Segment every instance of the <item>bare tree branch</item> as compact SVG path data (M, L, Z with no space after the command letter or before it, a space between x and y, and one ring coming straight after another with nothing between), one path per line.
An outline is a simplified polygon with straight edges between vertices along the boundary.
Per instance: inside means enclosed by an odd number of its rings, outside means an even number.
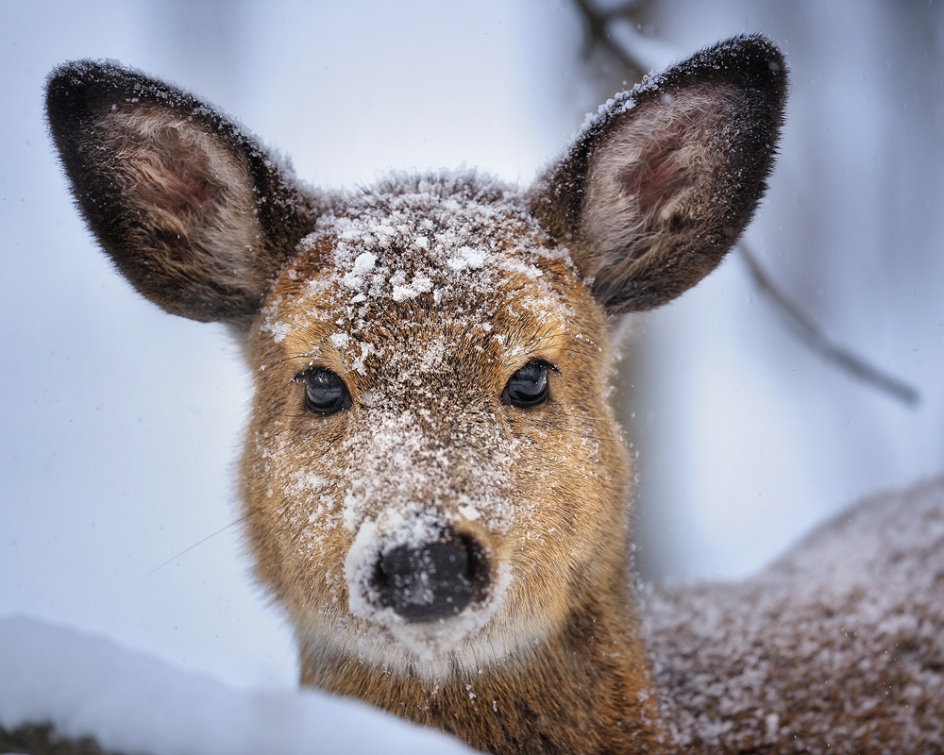
M640 4L631 0L625 3L618 8L605 12L598 11L591 0L574 0L584 19L587 40L585 44L585 55L596 45L601 45L613 54L639 78L651 69L644 60L635 58L632 51L626 49L612 38L606 28L613 18L630 18L634 12L638 10Z
M796 304L792 302L780 291L760 265L750 248L743 241L738 243L737 249L748 267L752 280L765 297L784 318L787 323L809 347L856 378L886 392L906 405L915 406L921 397L917 390L900 380L885 373L844 348L831 342L819 327Z

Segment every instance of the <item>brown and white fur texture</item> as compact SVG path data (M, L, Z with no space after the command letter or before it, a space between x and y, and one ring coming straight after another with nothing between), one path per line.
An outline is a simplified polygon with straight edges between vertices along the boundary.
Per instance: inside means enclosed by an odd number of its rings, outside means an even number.
M246 538L257 578L291 622L300 654L301 683L362 699L417 722L440 727L487 751L499 753L630 753L702 746L707 751L799 751L787 708L754 709L775 684L743 685L736 702L726 698L722 681L746 664L776 671L793 663L790 647L767 659L768 634L749 640L754 655L715 659L704 646L722 636L714 610L744 622L748 604L722 599L717 610L698 595L652 597L648 630L656 658L650 672L628 570L631 466L608 399L616 329L622 315L663 305L695 284L718 264L751 218L770 170L784 107L787 74L781 54L768 40L748 35L709 48L602 106L558 163L525 192L474 173L393 176L368 190L328 194L302 187L289 168L212 107L167 84L113 64L84 61L63 65L49 79L47 105L50 126L81 212L120 271L144 296L173 314L232 325L256 380L240 475ZM804 600L787 587L773 614Z

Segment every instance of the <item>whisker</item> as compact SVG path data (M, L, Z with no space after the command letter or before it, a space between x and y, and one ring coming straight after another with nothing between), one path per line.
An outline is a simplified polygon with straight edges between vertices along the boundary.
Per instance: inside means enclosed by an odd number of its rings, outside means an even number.
M177 559L228 529L239 524L247 519L249 515L247 514L233 521L188 547L183 550L142 576L138 581L140 582L146 579L165 567Z

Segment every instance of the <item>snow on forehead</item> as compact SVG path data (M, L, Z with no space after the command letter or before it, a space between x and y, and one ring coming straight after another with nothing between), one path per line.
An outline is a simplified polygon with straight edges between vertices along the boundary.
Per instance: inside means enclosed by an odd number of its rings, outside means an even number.
M322 273L308 285L313 294L328 295L338 304L356 305L372 301L383 303L408 301L429 293L437 305L448 300L450 311L472 309L510 286L521 288L523 278L529 282L530 307L537 314L561 306L549 280L544 280L548 261L559 260L570 266L567 252L549 244L546 236L528 212L519 195L503 185L468 175L395 178L348 201L337 213L320 217L314 233L302 241L301 251L315 247L325 238L331 238L331 253L320 262Z

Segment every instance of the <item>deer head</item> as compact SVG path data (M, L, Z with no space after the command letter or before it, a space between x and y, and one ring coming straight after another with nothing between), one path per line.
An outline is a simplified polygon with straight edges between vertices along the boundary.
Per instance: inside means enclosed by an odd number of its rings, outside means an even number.
M298 641L304 682L364 698L414 718L456 730L448 700L467 701L473 684L485 685L497 712L499 696L524 698L535 670L562 686L609 690L643 731L648 680L626 582L630 469L619 428L607 403L615 319L626 313L654 308L678 296L714 269L743 230L765 188L782 117L787 73L778 50L761 37L739 37L704 51L601 106L560 162L525 192L475 173L394 176L365 191L329 194L303 188L289 168L214 108L167 84L110 63L74 62L55 71L48 84L48 119L79 207L117 268L144 296L175 315L233 325L255 377L255 397L240 471L247 540L258 578L289 618ZM549 717L553 702L541 696L527 705ZM476 743L490 748L515 737L506 731ZM424 712L410 695L437 699Z

